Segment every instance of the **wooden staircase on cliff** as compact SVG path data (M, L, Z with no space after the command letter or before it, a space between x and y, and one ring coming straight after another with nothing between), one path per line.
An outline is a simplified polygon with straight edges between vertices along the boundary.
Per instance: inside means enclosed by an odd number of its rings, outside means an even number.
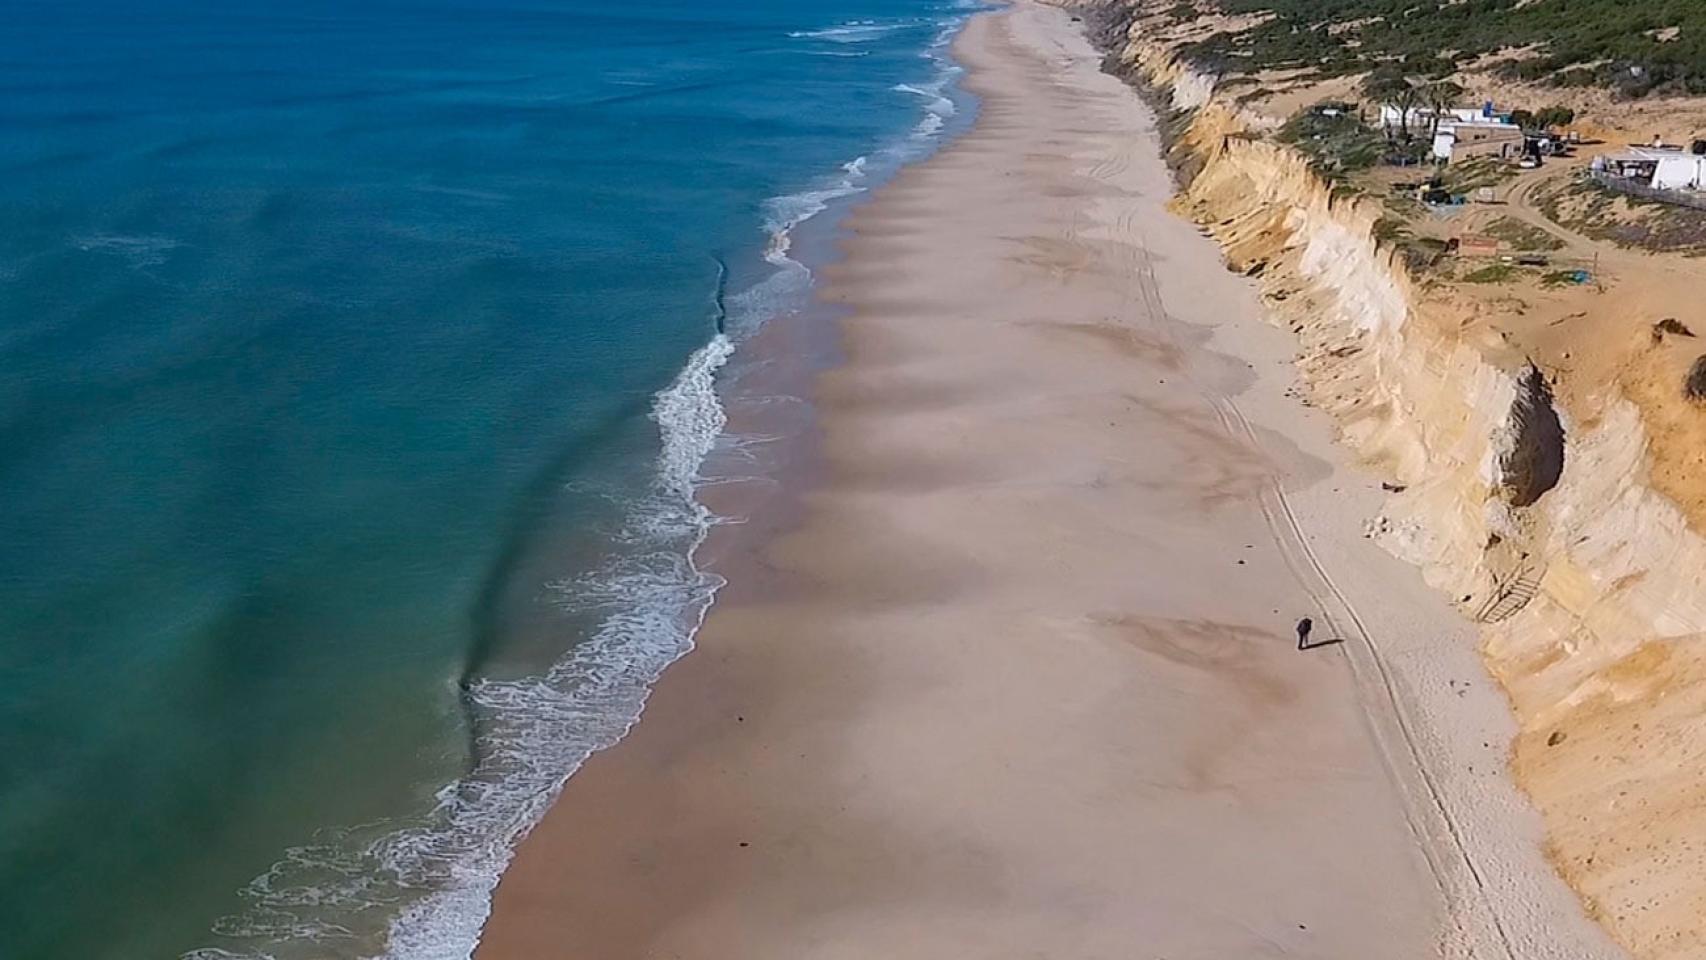
M1487 624L1500 622L1513 616L1524 608L1537 593L1545 570L1534 568L1525 568L1495 586L1494 592L1482 606L1474 618L1476 622Z

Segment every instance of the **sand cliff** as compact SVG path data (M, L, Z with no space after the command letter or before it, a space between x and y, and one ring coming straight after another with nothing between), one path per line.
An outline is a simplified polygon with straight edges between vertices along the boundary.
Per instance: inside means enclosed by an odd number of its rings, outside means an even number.
M1386 550L1421 567L1428 581L1483 626L1483 656L1508 695L1521 728L1512 748L1511 767L1545 819L1550 853L1559 870L1614 937L1642 959L1706 956L1706 776L1706 657L1694 641L1706 626L1706 542L1678 502L1676 482L1654 483L1654 466L1673 475L1691 458L1684 431L1651 428L1656 416L1687 416L1640 393L1651 384L1539 363L1522 342L1474 320L1475 303L1452 295L1449 285L1412 273L1398 250L1376 240L1379 201L1334 192L1293 148L1260 137L1273 123L1216 94L1213 78L1194 72L1124 19L1118 6L1100 8L1112 68L1161 93L1176 112L1170 157L1184 184L1174 206L1222 243L1229 268L1259 279L1270 319L1297 335L1300 398L1333 414L1341 437L1394 491L1367 530Z

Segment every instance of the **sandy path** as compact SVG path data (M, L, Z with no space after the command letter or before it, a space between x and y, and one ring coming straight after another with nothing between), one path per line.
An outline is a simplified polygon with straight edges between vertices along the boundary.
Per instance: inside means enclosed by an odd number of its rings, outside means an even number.
M1505 956L1505 943L1584 929L1543 868L1497 768L1502 741L1466 759L1462 742L1498 725L1496 693L1423 688L1472 718L1442 731L1426 709L1410 721L1403 657L1370 644L1390 625L1428 641L1465 630L1411 575L1376 615L1356 612L1368 578L1402 570L1355 536L1354 521L1312 526L1310 511L1348 501L1319 426L1283 434L1249 423L1250 401L1276 406L1285 344L1255 323L1252 293L1220 267L1214 248L1164 211L1169 185L1147 116L1055 10L1026 6L973 20L956 49L984 106L975 130L897 180L851 217L852 242L825 295L849 305L844 363L819 381L824 479L805 495L799 524L752 556L724 560L733 585L690 655L664 678L636 731L577 775L503 880L480 960L821 957L1326 958ZM1231 317L1252 329L1238 359L1208 349L1211 328ZM1290 626L1306 613L1345 643L1297 653ZM1423 776L1417 761L1481 762L1481 777ZM1506 923L1486 880L1510 881L1524 915ZM1502 844L1485 870L1468 855L1485 832ZM1497 789L1490 820L1456 814ZM1430 658L1434 669L1462 668L1467 647Z

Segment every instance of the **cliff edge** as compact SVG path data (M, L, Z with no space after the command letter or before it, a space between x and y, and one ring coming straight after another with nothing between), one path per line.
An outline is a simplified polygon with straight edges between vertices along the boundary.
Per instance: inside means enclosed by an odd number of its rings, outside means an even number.
M1670 960L1706 956L1706 648L1706 477L1698 470L1706 450L1706 413L1684 388L1687 369L1702 353L1683 313L1706 287L1706 272L1692 259L1618 248L1595 253L1593 285L1560 290L1540 278L1487 285L1405 240L1383 198L1330 181L1304 152L1274 136L1285 120L1176 57L1174 46L1147 31L1143 6L1116 2L1082 7L1109 53L1108 68L1157 95L1181 187L1175 207L1221 243L1229 268L1258 280L1271 320L1297 335L1301 399L1332 414L1343 442L1386 480L1391 496L1367 532L1391 552L1421 567L1427 580L1482 626L1484 660L1507 693L1520 726L1509 764L1546 823L1549 856L1595 917L1637 958ZM1592 239L1550 219L1539 226L1573 244ZM1513 217L1510 205L1485 217Z

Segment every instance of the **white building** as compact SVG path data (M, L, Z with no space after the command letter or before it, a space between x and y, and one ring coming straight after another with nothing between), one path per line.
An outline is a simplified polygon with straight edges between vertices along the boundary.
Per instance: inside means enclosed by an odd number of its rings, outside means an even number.
M1433 114L1430 108L1417 106L1402 112L1395 106L1390 104L1381 104L1379 118L1382 129L1386 131L1393 131L1405 126L1412 132L1427 130ZM1404 123L1399 122L1401 117L1405 118Z
M1525 138L1520 126L1496 120L1442 120L1435 134L1432 146L1433 156L1448 163L1476 156L1516 157L1522 155Z
M1660 189L1701 189L1706 186L1706 156L1695 155L1678 147L1631 147L1626 152L1605 158L1604 164L1616 175L1645 182L1652 187Z
M1380 124L1384 131L1399 130L1401 116L1405 118L1408 129L1413 132L1424 131L1430 128L1435 113L1430 106L1414 106L1403 112L1391 104L1383 104L1380 108ZM1441 123L1452 122L1468 123L1495 119L1490 104L1480 107L1456 107L1447 109L1440 117Z

